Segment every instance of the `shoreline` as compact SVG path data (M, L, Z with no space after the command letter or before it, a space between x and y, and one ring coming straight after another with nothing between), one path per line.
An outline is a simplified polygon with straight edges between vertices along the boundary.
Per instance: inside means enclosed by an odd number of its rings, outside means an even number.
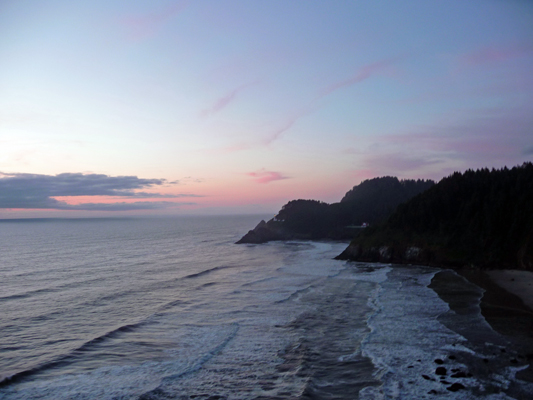
M502 288L520 298L526 307L533 313L533 272L522 270L491 270L486 272L492 281Z
M533 309L530 304L533 299L533 293L527 288L533 288L533 273L526 271L519 271L495 270L487 271L467 269L458 270L443 270L436 274L430 286L449 306L453 314L458 315L463 319L460 326L456 325L451 329L458 330L464 336L480 345L490 343L501 346L500 350L495 353L493 362L503 365L514 366L530 364L528 367L517 372L516 378L533 383ZM473 321L479 313L496 334L484 333L480 325L474 328ZM509 343L498 343L502 338ZM446 324L447 316L443 316L442 320Z

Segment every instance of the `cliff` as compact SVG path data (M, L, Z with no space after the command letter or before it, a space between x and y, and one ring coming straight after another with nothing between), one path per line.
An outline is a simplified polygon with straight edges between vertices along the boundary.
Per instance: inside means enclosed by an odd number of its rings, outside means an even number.
M236 244L244 244L242 243L256 244L265 243L269 241L280 240L287 240L291 239L290 235L284 232L280 226L273 223L268 224L262 219L255 228L251 230L240 239Z
M267 222L261 221L256 227L241 238L237 243L263 243L274 240L318 240L322 239L347 240L354 238L361 231L360 226L364 223L376 224L389 216L399 204L409 199L434 185L434 181L426 180L399 180L394 177L382 177L364 181L347 192L339 203L328 204L320 201L312 200L293 200L284 205L277 215Z
M526 163L512 169L467 171L463 174L455 173L444 179L430 189L398 207L385 223L367 230L357 237L338 258L358 261L415 264L455 268L472 266L483 269L521 269L533 271L533 164Z

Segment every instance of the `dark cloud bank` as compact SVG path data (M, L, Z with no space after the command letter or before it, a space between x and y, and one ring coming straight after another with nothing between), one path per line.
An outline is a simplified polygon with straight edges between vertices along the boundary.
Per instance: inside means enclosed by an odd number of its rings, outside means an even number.
M138 199L149 198L168 198L201 197L193 194L166 195L136 191L176 183L167 181L163 179L143 179L133 176L121 176L113 177L101 174L66 173L55 175L48 175L17 173L0 173L0 208L74 210L107 211L150 210L172 207L179 205L190 205L195 203L167 201L145 201L106 203L87 203L75 205L70 205L65 202L57 200L53 197L68 196L108 196Z

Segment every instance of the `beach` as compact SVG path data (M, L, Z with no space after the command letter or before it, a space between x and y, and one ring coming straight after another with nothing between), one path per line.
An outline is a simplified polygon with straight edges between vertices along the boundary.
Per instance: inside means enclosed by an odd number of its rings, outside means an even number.
M511 293L519 297L529 309L533 312L533 272L518 270L492 270L487 272L488 276L499 286Z
M281 241L258 245L237 245L233 244L254 219L250 217L212 217L208 218L4 222L0 230L3 259L0 272L4 278L0 322L3 335L0 392L1 400L25 400L31 398L58 400L126 399L130 400L197 399L420 399L437 397L449 399L525 399L533 390L531 375L531 310L517 297L495 283L488 273L477 271L454 271L422 266L359 263L333 260L348 244L334 241Z
M497 369L517 368L515 378L533 383L533 369L531 365L533 358L533 311L531 307L532 296L530 286L533 282L533 273L527 271L505 270L492 270L486 271L471 269L464 269L453 272L444 270L435 276L431 286L449 305L455 316L462 316L461 326L454 325L454 330L458 331L472 343L478 343L479 351L487 355L484 367L492 366L484 372L488 374ZM439 318L446 324L446 315L444 315ZM481 295L476 294L476 287L482 290ZM486 324L490 325L490 331L482 327ZM479 369L482 364L473 367Z

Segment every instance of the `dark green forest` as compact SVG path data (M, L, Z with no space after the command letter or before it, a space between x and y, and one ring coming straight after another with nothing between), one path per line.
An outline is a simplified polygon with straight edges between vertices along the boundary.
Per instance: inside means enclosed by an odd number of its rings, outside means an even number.
M395 210L397 206L434 185L434 181L426 180L399 180L395 177L381 177L364 181L347 192L339 203L329 204L314 200L294 200L284 205L274 219L282 223L284 228L292 232L309 235L314 238L319 237L332 237L345 236L346 227L353 226L359 226L364 223L375 224L385 219Z
M469 170L463 173L457 172L443 179L437 184L398 207L385 223L367 229L354 240L353 244L368 248L375 246L390 246L397 249L416 246L424 250L428 255L427 260L429 264L456 266L472 265L488 268L516 268L533 269L533 164L529 162L513 168Z
M401 203L426 190L435 184L430 180L399 180L395 177L382 177L364 181L347 192L339 203L330 204L314 200L293 200L284 205L277 215L272 219L259 225L242 238L238 243L261 243L272 240L305 239L351 239L362 229L358 229L363 223L376 224L386 219L396 208Z

